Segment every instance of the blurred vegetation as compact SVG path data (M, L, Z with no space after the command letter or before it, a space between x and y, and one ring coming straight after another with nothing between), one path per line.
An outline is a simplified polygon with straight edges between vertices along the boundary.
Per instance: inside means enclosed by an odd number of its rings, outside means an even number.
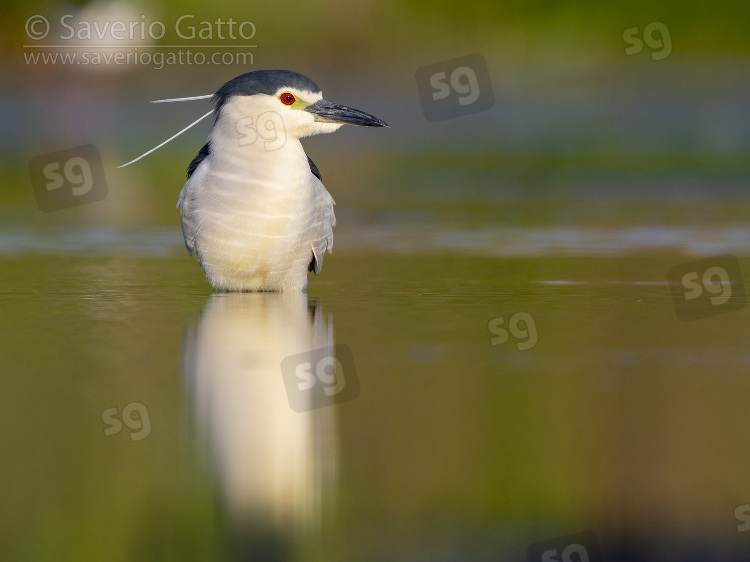
M336 0L291 4L247 3L235 1L168 0L150 4L128 4L149 21L164 21L169 32L159 43L174 43L173 23L183 14L195 14L195 21L252 20L256 26L256 68L283 67L309 72L335 100L359 105L392 122L393 128L385 133L347 137L367 140L350 148L343 132L319 142L326 146L313 155L339 204L347 208L365 189L374 200L387 191L402 196L408 175L409 192L429 205L418 188L443 173L472 173L470 186L494 181L496 188L473 191L471 204L490 199L498 190L529 185L541 196L563 183L576 184L580 176L599 177L601 194L622 180L657 188L671 176L690 176L702 183L733 183L750 172L750 139L742 59L750 50L750 4L742 0L730 0L709 8L700 3L667 0L606 3L595 7L581 0L516 2L472 1L343 2ZM87 72L65 66L35 67L23 64L24 23L31 14L44 14L51 20L92 3L32 2L9 0L0 27L0 63L7 69L0 90L5 109L4 149L0 161L5 189L0 195L6 211L33 206L25 167L30 155L90 142L110 151L104 156L113 192L129 190L126 198L117 200L122 216L174 221L173 203L184 179L184 168L205 139L208 120L160 152L125 170L114 171L116 165L151 147L193 119L199 104L154 108L145 103L144 96L203 94L247 67L173 67L159 71L134 65L119 73ZM419 66L478 51L488 60L496 101L492 111L436 124L422 120L413 74ZM661 20L668 26L674 53L664 61L652 61L647 52L626 57L623 30ZM100 216L111 221L119 212L111 209ZM464 183L451 186L456 194L464 190ZM317 140L308 139L304 146L316 146Z
M199 0L163 0L158 3L142 4L144 11L157 14L162 20L171 22L184 13L196 14L196 20L234 17L239 21L248 19L257 23L260 39L274 41L274 48L293 51L305 45L308 50L329 52L343 46L342 57L349 49L380 54L387 50L393 55L406 46L409 52L435 48L438 43L455 42L478 36L489 39L485 32L490 30L500 35L506 30L517 30L536 35L552 34L560 49L572 45L581 39L578 33L589 35L613 35L611 31L662 20L681 37L680 49L688 52L749 51L750 41L746 32L750 7L744 0L728 0L709 7L698 1L662 0L617 1L594 6L583 0L536 0L524 2L477 0L458 3L445 0L427 0L342 2L334 0L285 4L265 3L250 4L236 0L215 0L209 3ZM0 28L6 48L21 43L25 19L34 13L67 13L89 3L81 0L65 2L7 0L4 4L4 15ZM616 43L620 38L616 33L612 38ZM562 32L568 32L566 41Z

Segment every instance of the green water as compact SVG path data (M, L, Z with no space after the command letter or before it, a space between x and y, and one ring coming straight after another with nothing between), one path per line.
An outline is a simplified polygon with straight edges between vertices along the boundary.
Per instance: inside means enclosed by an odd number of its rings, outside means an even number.
M214 296L195 262L187 258L101 258L23 255L0 260L2 288L0 410L2 444L0 549L4 560L412 560L423 559L522 560L530 544L579 532L594 532L603 546L655 542L675 556L688 544L710 544L715 549L743 548L733 510L750 500L745 474L750 458L744 426L748 392L747 309L690 322L678 321L666 281L667 268L689 260L680 255L632 255L624 257L508 259L452 255L400 256L339 251L328 257L321 277L312 279L307 297L290 301L276 295ZM333 344L348 346L359 386L358 397L300 414L290 409L274 354ZM116 433L102 417L113 408L118 419L130 403L129 417ZM498 326L525 312L503 344ZM252 387L251 377L263 377L265 387ZM290 462L305 474L288 475Z
M700 276L711 268L685 265L700 258L750 274L750 199L747 2L732 0L711 11L696 2L561 3L431 2L287 5L165 0L154 11L119 3L9 3L0 24L5 65L0 118L7 132L0 140L0 561L291 561L736 562L750 560L750 445L744 425L750 402L746 291L735 271L728 286ZM305 295L216 295L182 245L176 202L189 164L210 131L210 118L135 165L118 168L208 112L208 101L153 105L150 100L209 94L243 71L273 68L300 70L320 84L327 98L373 113L391 124L390 130L352 128L303 141L337 204L334 252ZM175 38L177 18L195 13L187 22L254 21L253 64L92 67L27 62L42 44L28 33L43 15L52 25L49 44L59 43L63 12L82 20L166 22L167 36L139 47L141 53L170 54L178 43L202 52L210 40ZM474 53L485 58L495 104L487 111L429 122L418 72ZM52 191L41 165L51 153L93 144L101 154L107 197L84 205L42 213L34 194Z

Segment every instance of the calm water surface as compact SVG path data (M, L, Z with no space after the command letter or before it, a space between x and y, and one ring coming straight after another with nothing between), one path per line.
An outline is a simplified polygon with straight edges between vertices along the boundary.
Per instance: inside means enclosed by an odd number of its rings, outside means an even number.
M750 536L738 531L750 493L746 477L750 454L745 424L750 396L747 308L686 322L678 320L666 276L669 268L698 258L668 244L645 249L636 243L607 253L602 233L559 238L562 245L585 241L588 249L546 247L541 231L518 231L515 240L544 247L529 258L434 246L427 252L356 251L343 240L305 295L214 295L194 261L181 254L170 230L140 246L123 234L108 246L66 252L64 237L101 239L102 234L62 232L53 237L16 233L0 258L3 375L0 379L2 441L0 548L3 560L526 560L528 548L564 550L574 534L586 550L567 559L614 560L742 560ZM750 270L739 246L739 267Z

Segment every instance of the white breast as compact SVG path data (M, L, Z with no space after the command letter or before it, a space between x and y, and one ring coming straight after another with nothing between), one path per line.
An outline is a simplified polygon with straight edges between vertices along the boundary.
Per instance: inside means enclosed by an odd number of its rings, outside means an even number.
M308 267L315 255L321 264L324 251L332 247L332 227L335 223L333 200L319 180L311 173L305 152L297 139L287 139L280 148L269 150L260 142L240 146L235 135L222 131L222 123L217 123L210 137L211 154L204 159L184 187L178 204L183 217L183 229L188 247L192 244L203 269L213 286L220 290L231 291L284 290L300 291L306 288Z

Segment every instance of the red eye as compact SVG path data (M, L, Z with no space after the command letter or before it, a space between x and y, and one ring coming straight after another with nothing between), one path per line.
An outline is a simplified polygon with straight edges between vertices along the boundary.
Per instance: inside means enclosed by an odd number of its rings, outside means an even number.
M286 105L290 105L294 103L296 100L294 95L288 92L286 93L281 94L280 99L282 103Z

